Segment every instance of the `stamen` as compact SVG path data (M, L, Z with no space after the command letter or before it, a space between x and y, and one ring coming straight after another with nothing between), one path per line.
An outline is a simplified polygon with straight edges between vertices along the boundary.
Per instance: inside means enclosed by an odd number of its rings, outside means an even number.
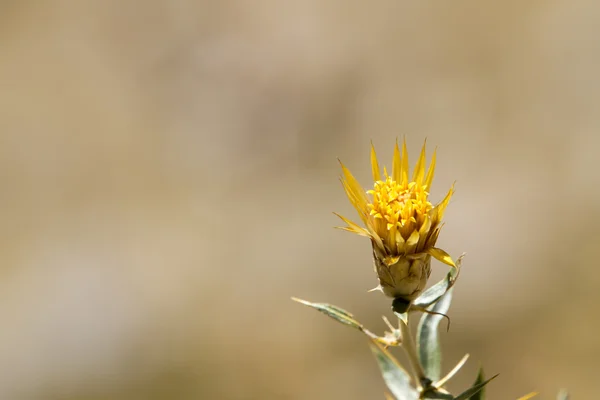
M401 184L387 176L385 181L376 181L374 184L374 189L366 192L372 196L372 202L368 204L370 215L378 219L383 219L386 223L380 226L388 231L395 227L399 229L408 223L417 224L416 229L419 229L421 224L424 220L424 216L431 210L433 206L428 200L428 193L425 186L417 185L416 182ZM381 232L382 236L385 236L386 232Z

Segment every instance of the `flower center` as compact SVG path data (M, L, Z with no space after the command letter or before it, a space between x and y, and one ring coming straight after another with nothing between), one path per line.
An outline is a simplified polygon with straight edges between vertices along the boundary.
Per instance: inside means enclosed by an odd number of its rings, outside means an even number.
M424 189L427 187L418 185L414 182L406 183L399 183L388 176L385 181L376 181L374 184L374 189L366 192L372 195L372 203L368 204L370 215L375 218L386 222L385 226L388 231L395 227L399 230L405 231L408 226L419 229L423 222L428 212L432 209L432 205L428 200L428 192Z

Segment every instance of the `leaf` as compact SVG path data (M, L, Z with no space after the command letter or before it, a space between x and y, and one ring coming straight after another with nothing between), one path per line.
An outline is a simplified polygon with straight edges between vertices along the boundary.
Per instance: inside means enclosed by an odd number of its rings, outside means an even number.
M480 366L478 374L475 383L474 381L473 387L477 386L484 382L485 378L483 367ZM475 394L470 397L470 400L484 400L485 398L485 388L481 388L481 390Z
M355 320L352 314L343 309L336 306L325 303L314 303L304 300L292 297L292 300L316 309L321 312L341 323L352 327L358 329L362 331L364 327L359 322Z
M433 381L438 381L441 376L441 365L442 359L440 342L438 332L438 327L439 323L443 317L440 315L425 313L421 319L417 331L417 347L419 358L427 377ZM448 311L452 298L452 289L450 289L435 303L427 309L435 313L444 314Z
M462 393L458 396L453 399L455 400L466 400L470 399L476 394L480 391L491 381L496 378L499 374L496 374L491 378L487 380L473 386Z
M569 400L570 398L570 397L567 391L563 389L563 390L560 391L557 396L557 400Z
M387 350L380 344L374 341L371 341L371 349L379 365L384 380L389 390L396 400L417 400L419 397L417 390L411 386L408 373L404 370Z
M422 398L425 399L448 400L454 400L454 397L450 394L446 392L442 392L432 387L424 393L423 392Z
M468 359L470 354L466 354L455 366L448 374L436 382L435 381L434 386L439 388L444 386L464 365Z
M413 303L414 306L424 308L428 307L444 295L455 283L458 277L462 260L464 256L464 253L456 260L456 268L451 268L446 277L423 292Z

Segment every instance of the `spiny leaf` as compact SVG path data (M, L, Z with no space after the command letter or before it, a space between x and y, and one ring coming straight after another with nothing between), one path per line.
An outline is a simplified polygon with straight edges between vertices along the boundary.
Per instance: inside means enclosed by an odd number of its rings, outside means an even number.
M414 306L424 308L428 307L437 301L453 286L457 279L459 274L462 260L465 255L461 255L456 262L456 268L451 268L449 272L445 278L435 284L425 291L413 302Z
M291 299L300 303L316 309L321 312L341 323L363 331L363 326L359 322L355 320L352 314L336 306L331 305L326 303L314 303L304 300L296 298Z
M478 374L476 380L473 385L474 388L484 382L485 378L483 367L480 366ZM470 397L470 400L484 400L485 398L485 389L483 386L480 391Z
M499 374L495 375L491 378L478 384L473 386L462 393L453 400L467 400L471 398L481 390L491 381L496 378Z
M440 315L425 313L422 317L419 324L417 332L417 346L419 359L428 378L435 382L441 378L441 365L442 359L440 342L438 332L438 327L439 323L443 317ZM449 309L452 297L452 289L450 289L435 303L427 309L430 311L440 314L445 314Z
M419 396L417 391L410 385L410 379L408 374L382 345L374 341L372 341L370 346L380 368L385 382L389 390L396 400L417 400Z

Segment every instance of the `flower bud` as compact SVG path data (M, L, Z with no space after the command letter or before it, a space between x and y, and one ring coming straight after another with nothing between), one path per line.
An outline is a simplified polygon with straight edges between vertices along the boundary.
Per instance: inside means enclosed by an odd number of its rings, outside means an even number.
M431 255L425 254L413 255L409 257L402 256L393 258L385 257L376 246L373 250L374 260L374 265L379 281L380 289L386 296L394 298L400 298L410 302L419 296L425 288L431 272Z
M396 142L392 166L392 175L388 174L385 168L382 177L374 148L371 149L371 164L374 183L372 190L365 191L346 167L342 165L343 174L342 183L350 201L358 213L364 227L338 215L348 226L342 229L370 238L372 245L375 270L379 279L379 288L386 295L395 299L402 299L409 302L415 299L425 289L430 273L431 256L452 267L456 267L450 256L443 250L435 247L442 225L442 217L453 193L452 187L443 200L435 206L428 199L435 168L435 152L428 170L426 170L425 147L424 145L411 178L409 178L408 158L406 144L403 144L402 155Z

